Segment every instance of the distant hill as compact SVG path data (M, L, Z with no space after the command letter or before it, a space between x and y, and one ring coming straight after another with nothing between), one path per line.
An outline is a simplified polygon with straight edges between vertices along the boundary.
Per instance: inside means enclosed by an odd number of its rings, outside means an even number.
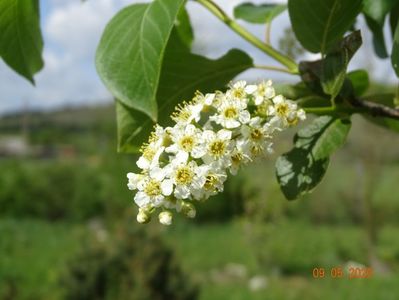
M77 130L82 130L96 126L104 127L104 125L114 127L115 125L115 113L113 104L109 104L105 105L84 107L65 107L60 109L49 111L32 111L12 113L6 114L0 117L0 134L15 134L22 131L25 125L27 126L29 131L33 131L51 127L63 128L70 131Z

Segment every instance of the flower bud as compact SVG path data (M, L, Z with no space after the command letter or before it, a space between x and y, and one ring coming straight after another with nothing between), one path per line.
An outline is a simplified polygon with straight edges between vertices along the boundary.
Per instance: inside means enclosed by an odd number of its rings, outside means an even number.
M196 215L196 211L195 206L191 203L187 202L183 202L181 207L181 211L186 217L190 218L194 218Z
M151 218L151 216L148 211L143 209L139 209L139 211L136 218L138 223L143 224L145 224L149 222Z
M171 225L172 221L172 217L173 217L172 213L169 211L164 211L160 213L158 217L159 218L159 222L164 225Z

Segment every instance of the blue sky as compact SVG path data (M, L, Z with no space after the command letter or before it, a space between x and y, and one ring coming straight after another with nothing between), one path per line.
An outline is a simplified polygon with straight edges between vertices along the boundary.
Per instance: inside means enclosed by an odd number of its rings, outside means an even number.
M129 4L144 1L121 0L88 0L84 2L80 0L41 0L41 22L45 45L44 52L45 67L35 78L37 83L35 87L9 69L4 63L0 60L0 114L9 111L19 110L25 107L32 108L51 109L55 107L110 102L112 98L101 82L96 73L94 65L95 50L104 28L106 24L118 10ZM231 48L239 48L248 52L260 64L274 65L272 61L250 45L237 36L196 3L189 2L188 8L195 31L196 40L193 47L193 51L214 58L222 55ZM373 69L372 78L386 82L395 82L395 75L390 69L389 60L378 60L373 65L369 55L374 55L370 47L364 47L355 57L349 68L354 69L360 66ZM257 71L249 71L239 77L251 80L258 80L270 78L276 81L296 81L294 77L273 72ZM284 13L273 22L272 31L272 44L276 46L285 28L289 26L288 14ZM247 0L216 0L230 15L234 6ZM261 38L264 36L264 26L241 23ZM362 31L365 44L370 44L370 35ZM364 21L360 20L359 25L364 29ZM312 55L303 58L309 59L317 57ZM259 0L254 2L260 3L265 1ZM271 2L285 2L276 0Z

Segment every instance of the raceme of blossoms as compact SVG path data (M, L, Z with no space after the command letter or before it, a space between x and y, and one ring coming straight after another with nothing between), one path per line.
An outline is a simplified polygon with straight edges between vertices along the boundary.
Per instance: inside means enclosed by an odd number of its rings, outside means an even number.
M153 212L161 210L158 216L160 223L167 225L172 224L172 209L190 218L194 218L196 214L194 202L203 201L216 194L222 192L228 173L235 175L241 166L245 165L272 152L272 139L275 134L305 119L305 112L297 107L296 103L276 94L270 80L256 85L247 85L245 81L232 82L225 93L219 91L204 95L198 91L191 101L177 107L171 117L175 123L173 127L163 127L156 125L148 141L141 148L141 155L136 164L141 169L140 173L128 173L128 188L136 192L134 199L139 208L137 219L139 223L148 223Z

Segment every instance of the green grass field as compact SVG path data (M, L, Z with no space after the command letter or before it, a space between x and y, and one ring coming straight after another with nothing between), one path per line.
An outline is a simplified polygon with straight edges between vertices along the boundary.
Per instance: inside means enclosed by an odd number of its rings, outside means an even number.
M201 287L200 299L208 300L219 299L318 299L336 299L337 295L346 299L394 299L399 294L398 277L393 270L384 276L377 274L372 279L349 279L347 274L342 278L334 279L328 274L322 279L312 278L312 262L317 267L323 267L327 270L333 266L343 266L346 261L359 259L363 255L362 229L352 226L341 228L330 227L314 228L308 224L291 222L274 228L261 249L254 249L252 240L246 233L249 225L241 220L227 223L195 226L197 225L181 224L175 228L168 228L163 234L168 244L174 247L184 270L188 272ZM1 244L0 252L0 295L8 295L14 287L17 299L59 299L61 294L60 277L65 270L66 261L78 250L81 243L92 232L84 225L58 223L50 225L40 221L30 220L20 221L4 219L0 223ZM387 244L384 237L399 234L399 228L387 228L382 229L382 241L378 248L378 252L399 254L399 244ZM249 287L249 280L258 275L266 276L266 285L262 290L252 291ZM273 254L274 263L257 264L257 251ZM290 274L284 274L283 268L292 269ZM280 272L276 272L276 266L280 267ZM314 240L309 243L310 236Z

